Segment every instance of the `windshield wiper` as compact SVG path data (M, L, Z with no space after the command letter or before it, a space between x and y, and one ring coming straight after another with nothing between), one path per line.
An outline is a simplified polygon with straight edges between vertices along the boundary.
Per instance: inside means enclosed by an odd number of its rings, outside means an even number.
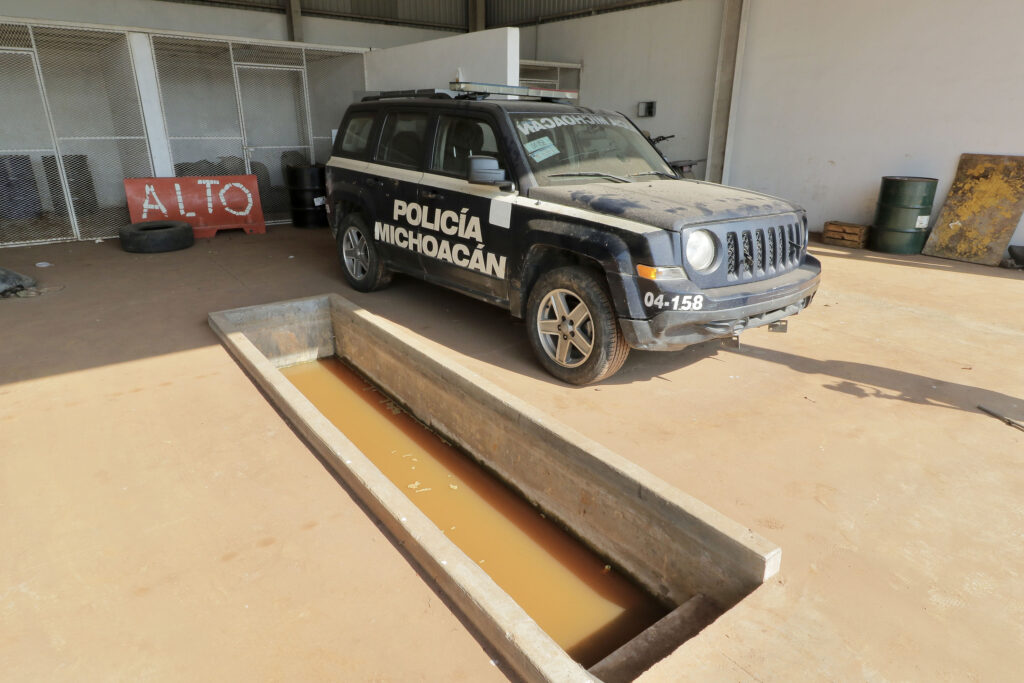
M659 171L646 171L632 174L628 177L637 177L642 176L655 175L670 179L677 179L679 178L675 175Z
M598 177L610 179L619 182L628 183L633 182L626 178L608 173L593 171L586 172L568 172L549 174L545 177L551 178L562 177Z

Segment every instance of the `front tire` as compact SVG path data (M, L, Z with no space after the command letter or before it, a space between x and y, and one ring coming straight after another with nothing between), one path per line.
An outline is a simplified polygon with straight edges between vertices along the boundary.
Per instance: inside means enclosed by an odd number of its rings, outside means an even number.
M353 289L363 292L370 292L385 287L391 280L391 273L385 267L363 216L353 212L342 220L337 233L337 247L339 259L345 280Z
M527 319L529 339L537 359L547 372L566 383L577 385L585 385L606 379L619 370L628 356L629 348L620 329L605 284L588 269L576 266L568 266L553 270L543 275L532 289L528 300Z

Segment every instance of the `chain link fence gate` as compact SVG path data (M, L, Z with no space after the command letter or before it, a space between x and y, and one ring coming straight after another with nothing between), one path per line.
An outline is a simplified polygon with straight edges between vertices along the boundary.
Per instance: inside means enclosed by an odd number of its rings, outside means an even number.
M0 107L0 245L116 236L119 227L129 221L122 179L131 175L150 175L152 170L126 37L124 32L93 30L70 30L27 25L0 24L0 85L4 93Z
M197 176L255 174L267 222L288 222L289 208L284 171L286 165L327 162L333 131L355 92L364 88L361 49L313 47L205 36L146 32L146 47L151 49L165 139L151 140L140 99L138 80L153 76L136 69L126 30L0 21L0 150L0 246L114 236L129 220L122 179L154 175ZM160 174L149 156L152 144L166 145L171 166Z

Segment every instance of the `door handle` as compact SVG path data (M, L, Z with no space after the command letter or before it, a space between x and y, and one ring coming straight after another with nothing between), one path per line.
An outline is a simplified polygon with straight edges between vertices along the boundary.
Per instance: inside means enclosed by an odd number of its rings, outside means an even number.
M445 195L439 192L437 192L428 189L420 188L418 192L420 199L427 200L445 200Z

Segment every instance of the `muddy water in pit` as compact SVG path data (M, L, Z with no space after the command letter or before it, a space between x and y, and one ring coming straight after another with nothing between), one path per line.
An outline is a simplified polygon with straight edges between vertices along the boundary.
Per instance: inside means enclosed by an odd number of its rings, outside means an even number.
M285 376L393 482L468 556L479 564L570 656L587 668L666 614L667 609L616 571L607 568L601 559L463 454L448 445L390 401L344 364L332 358L281 369Z

